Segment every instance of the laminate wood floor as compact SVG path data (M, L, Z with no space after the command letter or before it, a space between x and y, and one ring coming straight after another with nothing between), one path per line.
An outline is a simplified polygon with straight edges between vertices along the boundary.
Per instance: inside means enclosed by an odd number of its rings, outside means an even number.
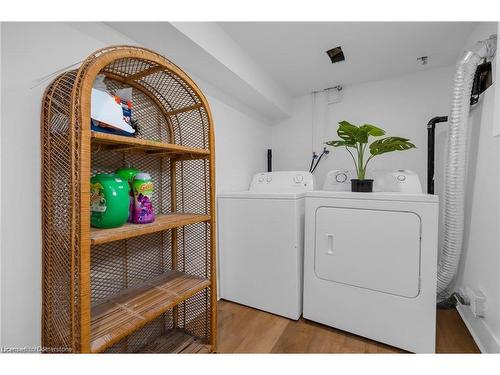
M221 300L218 303L218 353L405 353L404 351L390 346L307 320L302 318L296 321L227 301ZM456 310L438 310L437 317L437 353L479 353L479 350Z

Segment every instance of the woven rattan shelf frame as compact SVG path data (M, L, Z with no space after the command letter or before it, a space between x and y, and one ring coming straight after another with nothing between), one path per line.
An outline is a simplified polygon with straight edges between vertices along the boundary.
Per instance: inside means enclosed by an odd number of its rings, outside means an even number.
M202 290L211 284L208 280L175 271L171 271L155 279L150 280L139 286L122 292L110 299L94 307L92 313L91 352L100 352L117 342L131 331L160 316L171 308Z
M43 267L42 346L52 351L87 353L93 351L128 352L164 350L199 352L216 351L215 199L214 136L212 116L206 99L194 82L176 65L153 51L134 46L111 46L92 53L77 69L60 74L48 87L43 97L41 117L42 175L42 241ZM128 225L112 230L96 230L90 228L90 178L93 173L111 172L124 165L132 165L151 174L154 186L153 202L158 220L150 225ZM133 87L133 116L139 121L139 133L133 138L91 132L90 126L90 97L93 84L98 74L104 74L107 88L112 91L125 87ZM121 308L132 316L117 313L126 323L99 336L96 330L100 309L124 298L124 292L134 301L141 300L143 310L135 310L125 303ZM158 286L150 283L164 278L171 280Z
M210 221L210 216L197 214L173 213L174 214L158 215L153 223L145 224L139 226L134 224L127 223L118 228L104 229L91 228L91 245L97 245L153 233L163 231L170 229L183 227L187 225Z

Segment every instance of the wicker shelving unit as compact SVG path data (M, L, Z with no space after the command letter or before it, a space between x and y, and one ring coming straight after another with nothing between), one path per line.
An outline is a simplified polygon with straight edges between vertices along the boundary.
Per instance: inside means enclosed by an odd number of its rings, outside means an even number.
M42 200L43 288L42 344L46 351L84 353L111 352L131 352L204 353L216 351L215 211L214 206L214 142L212 118L206 99L194 82L178 67L165 58L150 50L128 46L112 46L95 52L85 60L79 68L59 75L46 90L42 105ZM90 227L90 177L96 173L110 173L127 164L151 174L154 183L153 203L156 215L155 223L141 225L127 224L119 228L99 229ZM139 121L140 132L135 138L92 132L90 128L90 92L97 74L105 74L108 90L133 87L133 117Z

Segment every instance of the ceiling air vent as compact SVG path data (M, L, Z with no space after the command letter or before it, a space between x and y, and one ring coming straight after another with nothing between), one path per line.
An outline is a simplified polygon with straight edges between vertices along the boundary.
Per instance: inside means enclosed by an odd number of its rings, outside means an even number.
M330 59L333 65L334 62L335 63L340 62L345 60L345 57L341 46L339 46L326 51L326 52Z

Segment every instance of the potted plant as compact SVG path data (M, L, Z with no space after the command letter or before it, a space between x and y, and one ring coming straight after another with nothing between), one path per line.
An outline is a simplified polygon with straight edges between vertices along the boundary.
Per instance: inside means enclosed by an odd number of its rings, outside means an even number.
M385 135L385 131L373 125L365 124L361 126L357 126L345 121L341 121L337 130L337 134L342 139L326 142L327 145L334 147L345 147L353 159L357 175L357 179L351 179L351 190L354 192L372 192L373 188L373 179L365 179L368 164L375 156L390 152L408 150L417 147L409 141L409 139L398 137L387 137L376 140L368 145L369 137L380 137ZM350 148L355 149L357 156L356 158ZM369 149L370 154L368 157L367 145Z

